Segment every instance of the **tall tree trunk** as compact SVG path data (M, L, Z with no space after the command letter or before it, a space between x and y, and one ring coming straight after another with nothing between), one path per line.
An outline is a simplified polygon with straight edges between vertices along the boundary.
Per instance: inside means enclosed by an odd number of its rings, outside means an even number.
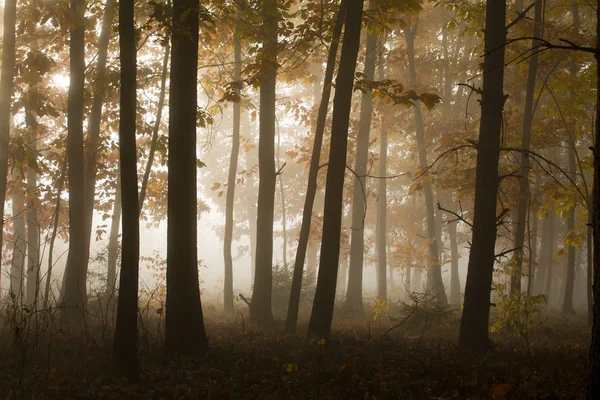
M529 236L530 255L528 276L527 281L527 294L530 295L532 294L533 286L535 279L535 266L537 263L537 239L538 225L537 210L532 208L529 213L529 219L531 222L531 230Z
M116 0L106 0L101 30L98 42L96 74L94 82L94 91L88 126L88 132L85 144L84 181L84 200L83 207L84 211L85 247L84 246L85 256L83 270L87 271L87 267L89 262L91 238L93 229L92 224L93 220L97 165L97 160L100 138L100 129L103 105L107 84L106 70L108 47L112 32L112 23L114 19Z
M280 172L278 175L278 180L280 192L281 208L282 236L283 243L282 244L282 258L283 266L288 266L287 257L287 237L286 214L285 189L283 180L283 176ZM281 150L281 133L279 128L279 124L277 121L277 146L276 161L277 169L279 172L283 167L280 156Z
M138 310L139 239L139 213L136 144L136 44L134 22L134 0L119 0L119 36L121 69L120 92L119 152L122 195L122 224L123 231L122 252L114 343L113 372L116 376L137 379L139 374L137 314Z
M506 38L505 18L506 14L506 2L502 0L487 0L486 9L486 19L484 39L483 90L481 100L481 116L477 158L472 244L469 259L464 304L464 309L460 327L459 346L462 351L484 352L490 346L488 333L490 298L495 255L496 227L496 209L499 180L498 173L499 150L502 127L502 112L505 99L503 92L504 68L504 61Z
M2 65L0 73L0 259L3 247L4 217L7 184L8 166L11 117L11 102L13 91L13 85L15 70L15 52L16 0L5 0L3 14L2 61Z
M387 176L387 151L388 141L387 132L384 119L385 111L381 111L380 129L379 170L379 177L377 195L378 195L377 210L377 245L378 263L377 267L378 273L377 277L378 299L386 301L388 296L387 289L388 284L387 277L387 181L385 177ZM384 60L385 42L382 40L379 45L379 55L378 78L381 82L385 79ZM383 106L383 101L380 105Z
M576 248L573 246L568 246L567 253L567 271L565 293L562 310L562 314L574 314L573 301L573 295L575 280L575 256ZM575 146L575 137L570 137L569 144L566 148L568 155L569 174L572 181L577 183L577 171L576 154L577 150ZM570 8L572 19L572 26L574 31L579 29L580 22L578 6L574 3ZM575 221L576 207L575 204L569 211L567 223L567 228L569 232L575 229ZM573 78L577 79L576 64L571 63L570 73ZM572 131L574 136L576 130L576 123L573 122Z
M538 66L538 54L539 40L532 40L531 49L531 55L529 59L528 73L526 90L521 149L524 151L521 154L520 164L519 191L517 202L517 224L515 234L514 246L515 250L513 260L513 269L511 272L511 293L521 293L522 266L525 244L527 217L529 209L529 184L530 162L528 152L530 148L531 136L531 131L534 114L534 97L536 78ZM542 24L542 0L535 0L533 37L538 38L541 36Z
M588 326L592 327L593 323L593 312L594 308L593 297L593 259L594 255L593 250L593 230L592 226L593 222L593 204L588 204L588 223L586 239L587 256L586 259L586 274L587 282L586 286L587 290L587 312Z
M25 276L24 272L25 264L25 258L27 249L25 225L25 200L22 194L22 186L21 188L22 177L15 167L12 170L12 179L14 187L14 192L12 197L13 219L13 256L11 264L11 280L10 291L14 297L16 306L22 305L24 300L24 286Z
M120 172L116 183L115 192L115 197L113 205L113 210L111 218L111 223L109 235L109 240L107 249L108 253L107 260L107 293L109 298L111 298L115 295L116 287L116 283L117 265L119 253L119 241L118 239L121 222L122 199L121 186Z
M166 81L168 73L168 69L170 48L170 42L167 41L163 58L161 77L161 85L156 114L156 119L154 124L151 143L149 151L148 158L142 181L139 198L140 213L141 213L146 195L147 187L153 164L160 131L160 127L166 94Z
M199 23L199 0L173 0L173 10L172 53L169 98L168 187L167 270L167 288L165 334L165 350L168 355L174 356L204 351L208 345L202 313L198 276L197 237L196 121L197 111L197 78Z
M232 243L234 220L234 206L236 178L239 154L240 142L240 118L241 114L240 101L236 100L233 105L233 121L232 146L230 159L226 197L224 248L224 312L229 315L234 314L233 289L233 272ZM241 68L242 64L241 55L241 41L237 31L234 40L234 77L233 75L236 96L240 96L241 74Z
M85 0L71 0L71 12L74 19L71 23L70 42L70 82L68 96L68 130L67 143L68 165L69 217L69 250L65 270L65 279L62 297L65 316L68 322L72 322L82 329L85 316L84 311L86 304L87 250L85 218L84 193L83 122L84 117L83 110L85 74L85 44L84 40L85 26Z
M250 309L250 317L257 325L265 327L271 325L273 321L271 306L272 276L274 205L275 195L276 177L275 164L275 120L277 65L277 42L279 13L276 0L262 0L262 34L263 38L261 56L261 73L259 79L260 91L259 152L259 185L257 219L257 241L261 243L256 249L256 266L252 298Z
M551 210L548 215L543 219L541 231L542 232L540 249L540 253L537 271L534 278L534 285L533 294L536 295L545 293L545 283L548 270L551 266L554 254L554 245L556 226L556 214Z
M424 182L423 192L425 197L426 215L427 235L430 239L429 248L429 255L430 259L428 269L435 296L437 301L442 304L447 304L447 298L442 280L439 249L439 244L436 240L436 235L434 209L433 195L431 185ZM420 102L416 101L413 109L414 113L417 143L417 150L419 158L419 164L420 168L425 168L428 166L427 155L427 150L424 136L425 132ZM407 46L407 54L409 66L409 78L413 83L417 78L416 72L414 42L418 25L416 24L404 29L404 33Z
M592 222L593 234L593 316L592 337L589 352L589 373L586 388L586 400L592 400L600 397L600 213L599 209L600 201L600 124L597 123L600 121L600 0L597 0L595 5L596 15L596 53L595 51L597 84L596 95L595 134L593 156L594 172L592 190L592 198L594 209Z
M453 305L460 305L461 301L460 294L460 287L459 264L458 260L459 256L457 238L457 227L458 221L448 223L447 227L450 245L451 261L450 299L449 303Z
M254 149L249 151L245 152L246 170L248 173L246 181L247 192L245 204L248 217L248 222L250 249L250 283L252 284L254 281L256 254L257 213L257 198L255 194L254 184L255 180L252 168L256 165L257 161L255 156L251 157L250 154L255 155L256 153ZM242 126L242 130L247 137L250 144L254 143L253 127L250 126L249 116L248 112L243 113Z
M61 199L67 167L67 161L65 156L65 158L60 176L57 183L56 205L53 217L52 228L48 252L48 259L44 297L43 309L47 309L49 303L50 289L52 276L54 247L58 229L58 224L60 216Z
M341 0L333 31L332 39L328 55L321 99L318 111L317 121L309 171L308 181L298 244L294 266L294 270L285 328L287 333L295 333L296 329L305 258L309 240L313 208L318 188L317 179L324 131L329 103L337 53L348 1ZM315 244L310 249L308 269L311 273L312 254L316 259L317 249ZM316 264L313 272L316 272Z
M372 91L368 90L362 94L361 100L359 126L356 142L356 150L353 183L352 212L352 223L350 249L350 261L348 275L348 285L345 302L345 308L350 315L364 317L362 289L364 261L364 228L367 205L366 196L366 177L369 152L369 141L373 104ZM377 50L377 33L374 31L367 35L364 69L364 80L369 81L374 81ZM374 0L369 0L369 10L375 10Z
M562 310L562 314L574 314L573 299L575 276L575 262L576 248L570 244L567 248L567 265L564 295ZM576 161L576 149L571 146L567 146L568 160L568 172L573 182L577 182ZM567 219L567 234L575 229L575 214L576 208L575 204L569 211Z
M363 0L357 0L348 3L345 21L345 31L335 92L329 161L327 173L322 242L318 277L314 300L307 335L311 337L329 338L334 306L339 258L342 214L343 208L343 190L347 151L349 118L352 101L354 78L359 47L363 4Z
M31 109L31 104L28 100L28 105L25 111L25 117L27 128L27 138L29 155L26 178L27 182L27 285L26 304L30 307L34 308L37 304L39 294L40 272L40 228L37 215L37 209L39 202L37 188L37 154L38 150L37 139L37 135L38 123L36 117ZM37 89L36 85L31 85L27 94L28 97L35 96ZM32 52L37 48L34 42L32 46Z

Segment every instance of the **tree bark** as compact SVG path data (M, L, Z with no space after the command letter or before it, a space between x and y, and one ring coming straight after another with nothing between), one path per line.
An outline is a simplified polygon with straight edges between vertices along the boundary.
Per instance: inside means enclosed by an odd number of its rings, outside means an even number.
M353 183L352 212L352 222L350 248L350 261L348 273L348 285L345 302L346 311L351 315L364 317L362 289L364 261L364 229L367 206L366 197L366 175L369 152L370 127L372 118L372 90L367 90L361 97L360 115L358 132L356 142L356 150ZM374 80L377 51L377 33L373 32L367 35L364 69L364 79L369 82ZM374 0L369 0L369 10L375 9Z
M468 266L463 315L461 321L459 337L459 347L463 351L483 352L488 349L489 343L488 329L491 286L495 258L496 222L496 211L498 187L499 183L498 170L500 139L502 128L502 113L505 97L503 93L504 65L506 37L505 19L506 15L506 2L502 0L487 0L484 41L483 90L481 100L481 116L477 160L472 243Z
M340 246L341 225L343 206L343 189L346 164L349 120L354 80L360 37L363 4L363 0L357 0L348 3L345 21L345 32L335 91L330 151L326 182L326 189L320 263L316 289L307 335L309 337L318 337L328 339L330 332L335 298Z
M279 15L276 0L262 0L262 34L263 38L261 56L261 70L259 79L260 91L259 151L259 185L257 219L257 241L261 243L256 249L256 266L252 298L250 309L250 319L259 326L266 327L271 325L273 321L271 306L273 242L273 231L274 209L276 178L275 163L275 118L277 66L277 40Z
M317 121L309 171L306 195L303 210L303 214L295 260L291 291L287 314L285 331L294 334L296 330L305 259L309 240L313 209L318 188L317 179L324 131L328 109L333 77L340 38L347 7L347 0L341 0L334 28L327 61L320 106L318 112ZM316 258L317 249L315 245L311 247L307 268L311 273L312 254ZM316 272L316 266L312 272Z
M83 120L84 89L85 77L85 44L84 40L85 26L84 14L85 10L85 0L71 0L71 11L73 18L70 35L70 82L68 96L68 130L67 143L68 165L69 217L69 250L65 270L64 293L62 297L66 320L71 324L82 328L85 319L87 263L86 237L84 193Z
M513 266L511 273L511 293L521 293L522 266L525 244L527 217L529 206L529 184L530 160L527 152L530 150L531 132L534 114L534 99L535 85L538 66L538 54L539 40L532 40L531 49L531 55L529 59L528 73L526 89L521 148L522 150L520 162L519 192L517 202L517 222L515 234L514 248L516 249L512 260ZM538 38L541 36L542 24L542 0L535 0L533 37Z
M137 178L136 133L136 44L134 22L134 0L119 0L119 35L121 71L120 92L119 152L122 193L122 227L123 231L121 263L114 344L113 365L113 373L117 376L135 380L139 377L137 316L138 306L139 242L139 210Z
M447 298L442 280L439 249L439 244L436 239L433 193L430 183L424 183L423 188L426 210L426 216L427 236L430 240L429 246L429 254L430 260L428 270L428 276L437 301L442 304L447 304ZM419 165L422 169L428 166L425 140L424 136L425 132L420 102L416 100L413 109L414 113L417 143L417 150L419 158ZM417 78L416 72L414 42L418 25L404 28L404 33L407 46L407 54L409 66L409 78L413 83Z
M169 105L168 180L167 274L167 288L165 334L165 350L168 355L173 356L195 353L206 350L208 343L205 331L201 304L198 275L197 242L196 118L197 114L197 78L199 23L199 0L173 0L173 24Z
M233 103L233 120L232 147L230 159L228 178L228 184L226 194L224 249L224 312L229 315L234 314L233 289L233 272L232 243L234 220L234 206L236 178L239 154L240 142L240 119L241 113L240 102L239 99ZM238 98L240 94L241 74L241 41L237 32L234 39L234 77L235 92Z
M11 122L11 109L13 90L13 84L15 72L15 57L16 41L15 37L16 17L16 0L5 0L3 14L2 61L2 65L0 73L0 249L3 249L4 216L7 184L10 132Z

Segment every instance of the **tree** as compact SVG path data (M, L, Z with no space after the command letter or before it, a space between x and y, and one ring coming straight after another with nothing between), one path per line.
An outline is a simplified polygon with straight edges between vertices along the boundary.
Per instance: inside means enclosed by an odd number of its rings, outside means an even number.
M595 5L596 15L596 42L595 46L596 72L596 104L594 141L593 154L593 163L594 169L592 191L592 199L594 206L594 212L592 217L593 239L593 317L592 336L589 354L589 370L588 381L586 387L586 399L591 400L600 397L600 212L598 208L600 204L600 124L598 123L600 116L600 0L597 0Z
M68 97L68 130L67 141L68 167L69 215L69 249L65 271L65 277L62 297L62 301L67 321L72 321L78 324L83 323L86 300L86 261L84 211L84 169L83 146L83 115L85 71L85 44L84 40L85 26L85 0L71 0L71 13L73 20L70 26L70 81Z
M116 0L106 0L100 35L98 39L98 44L96 74L93 86L94 90L92 103L88 125L88 132L85 144L84 178L85 182L84 186L85 238L85 272L89 262L91 238L93 228L92 225L94 210L95 193L96 185L96 178L98 167L98 155L100 140L101 122L107 84L107 62L108 48L112 32L112 25L114 18L116 4Z
M309 242L313 208L318 187L317 180L323 137L331 92L334 71L341 33L343 27L348 0L341 0L334 28L328 55L323 85L323 90L319 106L313 146L310 163L307 190L303 209L301 226L295 260L292 284L285 329L289 333L295 333L296 329L306 254Z
M378 260L377 269L378 272L377 277L378 299L383 301L387 301L387 288L388 284L387 277L387 178L387 158L388 136L384 120L384 112L381 112L380 129L379 168L379 179L377 193L377 256ZM378 72L380 81L385 80L384 61L385 41L381 40L379 44L379 61ZM390 285L393 275L393 270L390 269Z
M276 0L263 0L261 9L262 23L262 49L260 55L259 84L260 88L259 153L259 185L257 219L257 239L256 256L254 280L252 299L250 307L250 317L253 322L263 327L271 325L273 320L271 308L272 273L274 208L276 180L275 161L275 115L277 68L277 42L279 13Z
M197 256L197 192L196 171L197 167L196 150L197 80L199 26L199 9L200 5L198 0L173 0L171 71L169 101L168 185L167 276L167 288L165 334L165 349L168 354L174 356L206 350L208 343L204 327L199 288Z
M442 304L447 304L447 298L442 280L440 259L439 244L436 239L436 232L433 195L431 184L426 183L422 186L425 198L427 236L429 239L429 250L428 283L432 287L436 300ZM417 151L419 159L419 165L422 169L428 167L427 152L425 141L425 131L420 101L415 101L413 109L414 113L416 138L417 140ZM412 83L417 79L416 69L414 43L418 27L418 23L413 23L412 25L408 25L403 29L407 47L407 55L409 67L409 76Z
M484 41L483 88L481 99L481 114L479 140L477 144L477 158L472 243L469 257L467 278L465 290L464 309L460 327L459 348L464 351L484 352L489 346L488 328L491 286L495 257L497 195L499 182L498 167L502 126L502 112L505 99L503 92L504 70L504 61L506 38L505 18L506 14L506 2L502 0L487 0Z
M345 30L339 69L336 81L336 89L334 101L331 142L326 182L326 188L321 255L315 295L307 335L311 337L329 338L331 327L336 290L340 245L341 225L343 206L343 190L347 151L349 119L354 82L354 77L360 41L360 36L363 5L363 0L357 0L348 3L345 21Z
M14 186L12 198L13 224L13 255L11 265L11 278L10 291L14 298L14 305L22 306L24 300L24 286L25 276L24 272L25 262L25 258L27 250L26 235L25 212L25 201L22 192L22 177L17 169L18 168L12 167L12 181Z
M5 0L4 5L3 22L2 55L2 68L0 72L0 249L3 248L4 215L8 169L9 149L11 117L11 101L13 93L13 87L15 71L15 56L16 42L15 38L16 14L16 0Z
M358 316L364 314L363 305L362 290L364 254L364 233L365 215L367 207L366 196L366 179L369 150L369 142L373 105L373 91L368 89L362 95L360 112L359 127L356 142L356 150L353 185L352 210L352 220L350 260L348 275L348 287L346 295L345 306L350 313ZM375 64L377 57L377 33L373 31L367 35L365 60L363 74L366 81L370 82L374 81L375 73ZM375 10L374 0L369 1L369 10Z
M517 209L517 219L514 244L515 252L512 260L514 269L511 273L511 293L521 293L522 266L526 233L527 217L529 209L529 185L530 163L529 154L534 113L534 100L536 77L538 70L538 50L539 44L538 40L534 39L531 46L531 55L529 59L523 122L521 149L524 151L521 153L520 166L519 189ZM542 31L542 0L536 0L534 10L534 21L533 38L539 38Z
M225 267L224 276L224 310L226 314L232 315L234 311L233 296L233 263L231 246L232 246L234 208L236 177L239 154L240 142L240 122L241 110L240 103L241 69L242 65L241 56L241 41L237 30L234 39L234 55L235 59L234 64L234 91L237 98L233 105L233 120L232 147L230 159L226 197L226 201L224 247L224 263Z
M121 0L119 4L119 35L121 68L120 95L119 149L122 198L122 224L123 228L122 251L114 346L113 368L115 375L135 379L139 376L137 313L139 258L139 213L137 175L136 139L136 45L134 22L134 0Z

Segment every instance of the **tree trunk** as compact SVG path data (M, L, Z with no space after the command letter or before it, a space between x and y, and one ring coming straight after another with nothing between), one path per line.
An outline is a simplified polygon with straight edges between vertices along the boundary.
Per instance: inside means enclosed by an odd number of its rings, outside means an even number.
M593 210L592 224L593 232L593 317L592 336L589 354L589 373L586 388L586 399L591 400L600 398L600 214L599 210L600 200L600 124L598 124L600 116L600 0L597 0L595 5L596 15L596 51L595 55L596 61L597 88L596 92L595 137L593 153L594 157L593 161L594 169L592 192Z
M334 306L339 258L342 213L343 209L343 191L346 163L349 119L352 100L354 77L359 47L363 4L363 0L357 0L348 3L345 21L345 30L339 69L335 89L330 152L326 181L326 189L320 263L317 283L307 336L312 337L329 338Z
M248 216L248 222L250 249L250 280L251 284L254 282L255 266L257 222L257 207L254 186L254 173L250 172L256 164L256 157L250 157L250 154L254 154L256 150L252 150L245 152L246 166L246 171L249 172L246 181L246 185L248 192L245 203ZM252 132L249 122L249 117L248 112L245 112L243 116L243 130L247 136L250 144L254 142L251 132Z
M430 259L428 269L432 287L437 301L442 304L447 304L447 298L442 280L439 249L439 244L436 240L436 235L434 209L433 195L431 185L425 181L423 188L425 198L426 214L427 236L430 240L429 246L429 255ZM427 150L424 137L425 131L421 108L419 101L415 101L413 109L414 113L417 143L417 150L419 158L419 165L421 169L426 168L428 164L426 152ZM413 83L417 77L416 72L414 42L418 25L413 26L404 28L404 33L407 46L407 54L409 66L410 79Z
M119 0L119 37L121 70L120 97L119 151L122 198L122 224L123 231L121 263L113 358L113 373L119 377L125 377L131 380L137 379L139 374L137 314L138 308L139 241L139 210L137 178L136 130L136 44L134 22L134 0Z
M451 257L451 266L450 299L450 304L455 305L461 305L460 290L459 261L458 263L459 256L457 240L457 226L458 222L456 221L448 224L447 226L450 245Z
M527 218L529 207L529 183L530 161L528 153L530 148L531 136L531 131L534 114L534 99L535 85L538 66L538 54L539 40L532 40L531 49L531 55L529 59L528 73L526 90L521 149L522 149L520 164L519 191L517 202L517 222L515 234L514 248L516 249L512 260L513 266L511 273L511 293L521 293L522 268L522 262L524 253L526 232ZM542 0L535 0L533 37L538 38L541 36L542 23Z
M388 285L387 276L387 181L385 177L387 176L387 150L388 142L387 131L384 122L385 111L381 113L379 161L379 177L377 195L378 195L377 210L377 245L378 263L377 267L378 273L377 277L378 299L386 302L388 297L387 288ZM379 52L379 65L378 72L380 81L385 80L384 63L384 41L380 41ZM383 101L380 105L383 106Z
M14 188L14 192L12 197L13 219L13 257L11 265L11 280L10 291L14 298L14 304L19 307L24 303L24 284L25 276L24 272L25 264L25 259L27 248L25 226L25 201L23 197L21 184L22 178L16 168L12 168L12 179Z
M309 171L309 175L298 244L294 266L294 270L290 298L286 320L285 332L295 333L296 329L305 258L309 240L313 208L318 188L317 180L323 137L330 97L336 58L348 0L341 0L335 24L331 43L328 55L320 106L318 112L317 121ZM313 244L310 249L307 268L309 272L316 272L316 265L312 260L316 261L317 247Z
M163 62L161 76L161 85L159 97L156 114L156 118L153 130L151 143L149 151L148 158L142 181L139 198L140 214L143 207L144 201L146 196L147 186L152 168L160 131L160 127L166 94L166 81L168 73L168 68L170 48L170 44L168 40L165 46L165 52L163 58Z
M495 257L496 223L496 209L499 180L498 173L499 150L502 127L502 112L505 99L503 92L504 60L506 37L505 19L506 15L506 2L501 0L487 0L486 9L486 19L484 39L483 90L481 100L481 117L477 159L472 244L469 259L463 312L459 337L459 346L462 351L484 352L489 346L488 328L491 287Z
M233 120L232 147L230 159L226 197L225 225L224 244L224 312L228 315L234 314L233 289L233 272L232 243L234 220L234 206L236 178L240 144L240 118L241 114L240 101L236 100L233 105ZM240 94L241 76L241 42L237 31L234 40L234 78L235 92L238 98Z
M283 243L282 244L282 260L283 266L288 267L287 256L287 236L286 217L286 213L285 190L282 173L278 173L278 180L280 192L281 208L282 236ZM281 163L280 155L281 151L281 133L279 128L279 124L277 121L277 147L276 160L277 170L280 172L283 167Z
M568 246L567 253L567 271L565 293L562 310L562 314L574 314L573 301L573 296L575 280L575 256L576 248L573 246ZM575 137L570 137L569 144L566 148L568 155L569 174L572 181L577 183L577 165L576 161L577 155L577 150L575 146ZM573 4L570 8L572 19L572 26L575 31L579 29L580 21L577 4ZM575 203L569 211L567 223L567 228L568 232L572 231L575 227L576 204ZM576 64L571 63L570 73L573 78L577 79ZM572 133L568 135L574 135L576 131L576 124L573 120Z
M84 14L85 10L85 0L71 0L71 12L74 19L71 24L70 41L70 81L68 97L68 130L67 143L68 165L69 217L69 250L65 270L65 277L62 300L66 318L71 326L74 322L79 328L83 327L86 302L87 250L84 197L84 176L83 137L85 65L85 44L84 40L85 26Z
M575 278L575 262L576 248L570 244L567 248L567 265L565 285L564 296L562 310L562 314L575 314L573 303L573 298ZM576 161L576 149L569 146L567 146L568 160L568 172L573 182L577 182ZM575 229L575 214L576 208L575 204L569 211L567 219L567 234Z
M370 126L372 118L373 100L371 90L367 90L361 97L360 115L358 132L356 142L356 150L353 181L352 214L352 223L350 249L350 261L348 275L348 285L345 303L345 308L350 315L364 317L362 290L364 259L364 227L367 208L366 193L366 178L369 149ZM364 79L369 82L374 80L377 51L377 42L378 34L374 31L367 35L364 69ZM374 0L369 0L369 10L375 10Z
M262 65L259 79L260 91L259 148L259 185L257 219L257 241L261 243L256 249L256 266L252 298L250 309L250 319L258 325L264 327L271 325L273 321L271 306L272 274L274 205L276 180L275 161L275 121L277 62L277 45L278 23L279 18L276 0L262 0L262 32L263 38L262 49L260 57Z
M199 22L199 0L173 0L173 12L172 51L169 100L168 185L167 273L167 289L165 335L165 352L171 356L194 353L206 350L208 343L204 326L200 295L198 273L197 242L196 118L197 112L197 77Z
M85 144L84 179L85 183L83 208L85 213L84 222L85 257L83 270L87 271L89 261L91 238L93 229L92 224L94 211L94 207L98 152L100 140L100 129L103 105L107 83L106 70L108 47L112 32L112 23L114 19L116 0L106 0L100 35L98 41L96 76L94 82L94 91L88 126L88 132Z
M47 309L49 302L50 290L53 266L53 258L54 246L58 229L58 224L60 216L61 198L64 185L64 180L67 167L66 157L62 169L61 174L57 183L56 205L53 217L52 228L48 252L48 259L45 288L43 308Z
M28 100L28 104L25 110L25 117L27 128L27 139L29 156L26 176L27 182L27 285L26 304L31 308L35 308L39 297L40 269L40 228L37 215L37 209L39 202L37 188L37 158L38 154L37 135L38 123L36 117L31 109L31 104ZM27 94L28 97L37 92L37 85L31 85ZM34 42L32 46L32 52L37 47Z
M113 211L111 219L111 223L108 246L107 267L107 292L109 299L115 295L116 287L116 283L117 265L119 253L119 241L118 239L121 222L122 198L120 172L116 183L115 192L115 197L113 207Z
M7 184L11 115L11 109L13 89L13 83L15 72L15 52L16 0L4 0L3 22L2 53L2 65L0 73L0 259L3 246L4 216Z
M532 208L529 213L529 221L533 220L531 223L531 230L529 236L530 255L528 276L527 279L527 294L530 295L532 294L533 284L535 280L535 266L537 263L537 239L538 225L537 210Z
M552 263L554 249L553 248L555 236L555 232L556 218L555 213L551 211L542 221L541 236L540 253L538 265L534 278L533 295L544 294L545 286L544 286L549 265Z

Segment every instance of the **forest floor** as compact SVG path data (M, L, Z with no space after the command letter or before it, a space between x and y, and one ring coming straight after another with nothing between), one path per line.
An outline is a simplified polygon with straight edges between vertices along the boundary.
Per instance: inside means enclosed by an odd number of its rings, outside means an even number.
M385 318L370 322L352 323L337 320L330 342L314 341L307 343L302 335L283 335L280 325L270 333L260 332L238 318L234 321L207 318L206 329L209 335L210 348L206 354L193 358L165 361L159 357L162 339L144 329L140 349L142 376L138 382L116 381L108 374L110 363L110 340L99 340L92 335L85 343L70 340L59 332L39 342L31 339L26 342L13 340L20 332L5 332L0 341L0 399L248 399L547 399L582 399L586 374L589 331L583 319L548 316L529 333L504 331L492 335L492 351L476 358L461 355L457 347L458 320L455 316L441 320L411 314L408 319L398 320ZM305 332L306 326L300 325L299 332Z

